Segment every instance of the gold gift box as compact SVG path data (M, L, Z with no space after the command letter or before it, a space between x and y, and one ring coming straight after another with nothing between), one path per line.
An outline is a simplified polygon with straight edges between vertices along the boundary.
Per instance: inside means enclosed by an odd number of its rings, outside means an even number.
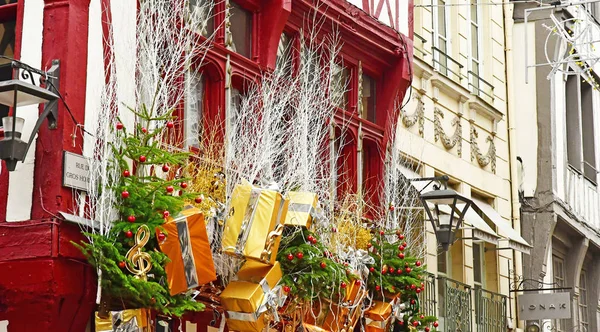
M148 321L149 311L146 309L127 309L129 310L117 311L111 311L108 318L100 318L97 311L95 314L95 331L100 332L112 332L115 328L119 327L113 325L113 318L118 315L119 320L121 321L120 325L121 327L124 324L131 324L137 327L139 332L147 331L148 326L149 328ZM135 322L132 321L135 319Z
M366 290L363 286L362 288L362 283L358 284L356 281L349 283L349 285L346 289L346 295L344 299L345 301L351 305L354 305L359 302L363 300L366 295Z
M303 327L305 332L331 332L329 331L317 326L305 323L302 324Z
M366 331L371 332L376 332L385 331L388 321L391 316L392 312L392 304L389 302L375 301L372 307L365 312L366 322Z
M313 219L314 209L316 209L318 204L318 198L317 194L308 192L290 192L286 195L289 200L289 204L284 224L292 226L300 226L308 228L312 225Z
M286 217L288 202L278 191L257 188L246 182L236 185L233 192L229 214L223 234L222 246L224 252L230 255L256 260L271 264L275 263L281 235L281 223Z
M275 262L273 266L254 261L247 261L238 272L237 276L239 280L230 282L220 296L222 305L227 311L228 318L227 322L229 330L240 331L261 331L265 326L265 312L257 312L266 299L266 293L273 289L282 278L282 272L279 262Z

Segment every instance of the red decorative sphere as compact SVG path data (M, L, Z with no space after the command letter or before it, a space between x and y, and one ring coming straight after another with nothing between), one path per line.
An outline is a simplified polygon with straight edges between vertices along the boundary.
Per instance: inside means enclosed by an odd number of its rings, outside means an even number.
M307 237L307 241L309 242L312 242L314 238L312 235L310 235Z
M411 284L410 287L413 291L414 290L416 289L416 285L415 284Z
M290 254L287 255L287 259L291 261L292 260L294 259L294 255L290 253Z
M333 233L337 232L337 229L335 227L332 227L332 232L335 232Z
M422 281L420 284L421 288L424 288L424 284Z
M420 262L422 261L416 261L415 264L418 268L419 265L420 267L422 263Z
M139 157L139 161L143 163L144 162L146 162L146 158L147 160L146 156L142 155Z
M410 304L414 305L416 302L414 299L411 299L410 302Z
M130 196L129 192L125 190L125 191L122 192L122 198L128 198Z
M136 217L134 215L130 215L129 217L128 215L128 221L132 223L136 221Z
M202 201L202 197L198 196L200 197L196 197L195 199L195 203L200 204Z
M408 267L405 269L406 273L411 273L412 269L409 267Z
M403 247L407 247L407 243L405 242L403 242L402 245Z
M400 240L404 240L405 236L402 234L400 234L399 237Z
M376 285L375 289L376 291L380 291L381 290L381 286L377 285Z
M367 248L371 248L372 246L371 242L370 244L369 242L367 245Z
M183 182L180 184L181 188L186 189L188 185L186 182Z
M124 269L126 267L126 263L123 261L122 261L118 263L118 266L122 269Z
M390 211L394 211L395 209L396 208L392 205L390 205L389 209Z
M169 211L164 211L163 213L163 217L166 218L170 216L170 215Z
M125 170L123 173L123 177L129 177L131 175L129 170Z
M170 185L166 187L166 190L168 193L172 193L174 190L173 186L170 186Z
M313 239L311 241L312 244L316 244L318 242L316 238L313 237Z
M429 327L425 327L424 331L425 329L425 332L430 332L430 328Z
M321 262L320 265L321 268L326 268L327 264L325 262Z
M144 127L143 126L141 130L144 134L147 133L147 129Z
M174 126L174 125L173 121L168 121L166 124L167 128L173 128Z
M402 251L406 250L405 249L405 247L401 245L400 247L399 245L399 250Z
M390 267L389 270L390 273L394 273L395 271L396 270L392 267Z
M425 317L422 313L420 316L420 319L424 319Z
M166 238L166 235L164 233L160 232L157 234L157 238L159 242L163 242Z
M417 293L417 294L421 292L421 288L416 288L415 292Z
M413 321L413 326L417 327L419 324L419 322L417 321Z
M162 171L164 172L168 172L170 168L169 167L168 165L163 165L162 167Z
M396 273L397 271L397 274L402 274L403 272L403 270L401 269L397 269Z
M347 287L347 283L345 282L341 282L340 287L342 288L346 288Z
M133 237L133 233L129 230L125 232L125 236L128 238L132 238Z
M385 231L381 230L380 233L381 236L385 235Z
M118 130L122 130L124 127L125 126L121 123L119 121L116 125L116 129Z
M387 272L387 268L382 268L381 272L382 274L386 274Z
M437 328L439 325L439 324L437 321L433 323L433 326Z
M370 272L374 272L375 270L375 268L374 267L370 267L369 270Z
M398 255L398 256L400 259L404 259L405 257L404 253L400 252Z
M296 256L298 259L302 259L303 257L303 253L302 252L298 252L297 254L296 252Z
M360 286L361 284L361 280L355 280L354 284L355 282L355 285Z
M404 325L404 321L399 321L399 325L402 326Z
M284 292L289 293L290 291L290 287L286 285L286 286L283 287Z

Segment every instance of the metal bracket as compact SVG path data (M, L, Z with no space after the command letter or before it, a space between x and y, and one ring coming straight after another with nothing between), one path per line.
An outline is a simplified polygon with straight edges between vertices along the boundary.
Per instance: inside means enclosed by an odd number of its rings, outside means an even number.
M449 177L447 175L443 175L443 176L432 177L420 178L409 179L407 180L411 182L426 181L430 181L423 188L419 193L426 188L432 183L436 181L443 183L444 187L444 189L447 189L447 182L449 181ZM433 186L439 187L435 189L437 190L440 187L436 185Z

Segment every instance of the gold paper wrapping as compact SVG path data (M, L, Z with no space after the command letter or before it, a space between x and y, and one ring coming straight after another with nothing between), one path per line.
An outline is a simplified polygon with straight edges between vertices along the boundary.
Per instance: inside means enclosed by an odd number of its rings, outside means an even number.
M250 282L258 284L263 280L265 280L269 286L272 290L277 284L283 276L281 268L280 263L276 261L273 265L270 265L255 261L247 261L240 269L237 274L238 280Z
M231 319L227 319L227 326L230 331L241 332L262 332L266 326L265 315L264 313L258 317L255 321L248 321Z
M250 313L256 312L262 303L264 298L263 289L260 284L243 281L234 281L229 283L225 289L221 294L221 302L223 307L228 311Z
M375 301L372 307L365 312L365 317L366 317L374 321L385 321L391 316L392 312L392 306L390 302Z
M170 294L175 295L209 282L216 280L216 274L213 261L212 254L203 215L198 208L190 208L182 211L181 215L175 218L171 218L162 226L168 235L162 243L159 243L160 249L169 257L170 261L165 268Z
M313 220L313 216L312 212L317 208L318 202L318 195L313 193L305 192L289 192L287 196L289 203L288 209L284 223L285 225L296 226L301 226L307 228L311 227Z
M387 324L387 322L377 321L369 321L367 318L367 324L365 328L365 331L368 332L381 332L385 331Z
M351 305L353 305L363 300L363 299L366 294L366 290L363 286L362 288L362 283L353 282L352 281L346 289L346 295L344 299L345 301Z
M95 314L95 331L100 332L112 332L116 328L120 326L113 326L113 317L118 314L120 319L121 324L129 324L138 328L138 331L143 332L148 331L149 326L148 321L149 311L146 309L130 309L128 310L118 311L114 311L110 312L108 318L99 318L97 311Z
M317 326L305 323L302 324L302 325L305 331L308 332L331 332L329 331Z
M235 256L239 256L272 264L275 262L281 236L281 230L279 226L286 216L288 204L288 200L283 198L279 192L273 190L256 188L246 182L236 185L233 192L229 214L223 234L222 246L225 253Z

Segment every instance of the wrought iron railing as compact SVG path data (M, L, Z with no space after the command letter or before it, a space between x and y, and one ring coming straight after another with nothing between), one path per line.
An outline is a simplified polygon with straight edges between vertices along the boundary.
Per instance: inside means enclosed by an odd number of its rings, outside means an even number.
M462 69L465 67L459 62L451 57L442 50L434 46L432 48L433 59L432 60L434 66L438 71L444 75L449 77L455 79L459 83L461 83L463 78ZM453 77L450 77L451 73Z
M471 93L483 98L490 102L493 102L494 98L494 86L488 82L472 71L468 71L469 81L469 89Z
M443 319L443 327L445 332L454 332L458 331L465 332L472 332L471 315L472 311L471 292L471 286L459 282L454 280L443 277L438 277L439 292L440 300L439 299L440 306L439 310L441 318Z
M428 41L423 37L416 33L414 33L414 50L418 53L420 58L424 58L427 54L425 50L425 45Z
M436 298L435 275L427 273L424 277L423 281L425 288L418 296L420 305L420 311L426 315L435 316L436 314Z
M506 331L506 325L507 319L506 315L507 297L503 295L495 293L476 287L474 291L475 299L475 319L477 328L477 332L502 332Z

